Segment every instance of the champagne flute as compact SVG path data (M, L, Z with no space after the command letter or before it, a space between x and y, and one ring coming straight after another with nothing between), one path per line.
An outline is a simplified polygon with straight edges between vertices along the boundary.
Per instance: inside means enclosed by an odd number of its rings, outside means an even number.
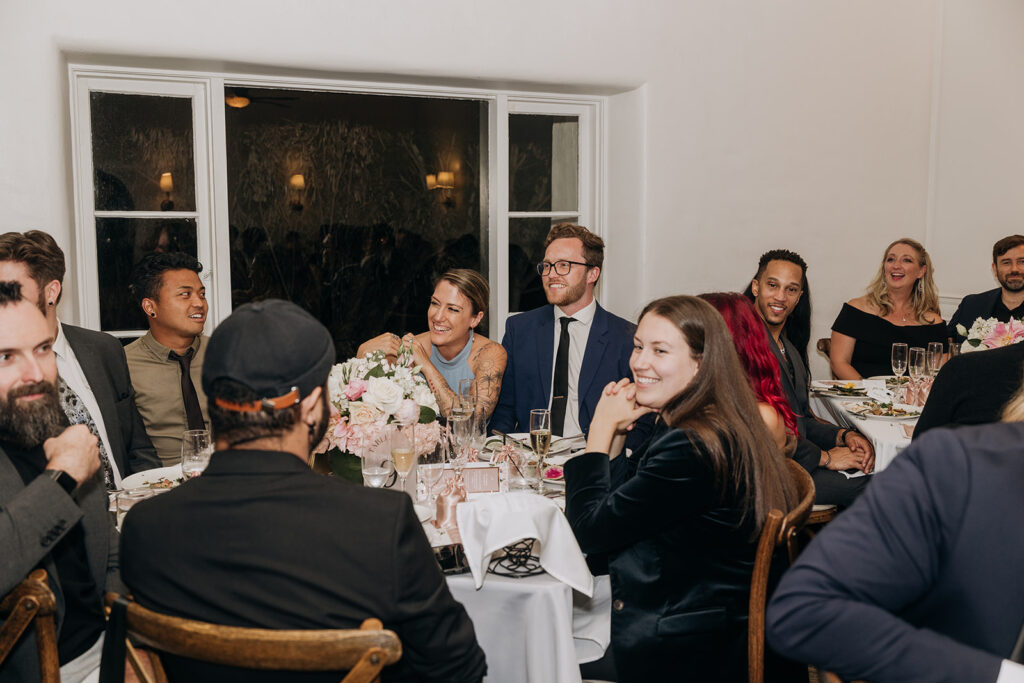
M468 406L472 405L475 410L478 404L477 385L475 379L471 378L459 380L458 387L460 402Z
M390 451L393 464L400 480L400 488L404 491L406 487L406 480L416 461L414 434L415 424L396 424L391 434L390 441Z
M538 468L543 467L544 461L548 454L551 442L551 436L550 409L533 409L530 414L530 442L538 461Z
M213 451L208 430L188 430L183 433L181 451L181 462L182 474L185 479L189 479L199 476L204 471L208 464Z
M960 346L952 336L947 339L948 344L949 356L950 359L959 356L961 350Z
M919 382L926 372L926 352L924 348L920 347L911 347L908 354L909 360L908 362L909 374L911 378L914 390L914 399L911 401L908 394L908 402L912 405L916 404Z
M434 447L420 456L420 460L417 470L419 476L422 480L426 489L427 500L431 505L432 510L437 497L435 490L437 484L443 477L445 464L449 450L448 441L443 432Z
M943 364L944 358L944 346L942 342L929 342L927 349L927 367L928 375L933 378L938 374L939 370Z
M908 345L905 343L893 343L891 353L891 366L896 379L896 394L902 386L902 378L907 369L908 355Z

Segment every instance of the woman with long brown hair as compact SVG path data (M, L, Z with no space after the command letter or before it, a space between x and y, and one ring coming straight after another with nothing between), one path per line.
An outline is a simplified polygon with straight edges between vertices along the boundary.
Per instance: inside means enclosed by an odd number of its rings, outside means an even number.
M651 302L641 314L630 364L634 377L608 386L597 407L588 434L587 453L566 462L567 516L584 553L607 553L613 589L612 647L620 681L678 680L711 681L746 680L746 615L757 536L770 508L788 511L796 502L795 486L786 473L783 459L759 414L756 400L722 317L706 302L691 296L672 296ZM636 419L649 412L659 413L654 433L627 461L627 478L620 486L612 487L609 462L621 454L625 433Z

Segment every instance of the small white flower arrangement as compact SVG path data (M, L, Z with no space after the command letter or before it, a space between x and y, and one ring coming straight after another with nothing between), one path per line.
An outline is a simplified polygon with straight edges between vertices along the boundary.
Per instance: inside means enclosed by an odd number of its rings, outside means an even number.
M1017 343L1024 340L1024 321L1012 318L1007 322L1002 322L993 317L987 319L978 317L974 322L969 330L962 324L957 325L957 332L966 338L961 347L961 352L968 352L1002 347Z

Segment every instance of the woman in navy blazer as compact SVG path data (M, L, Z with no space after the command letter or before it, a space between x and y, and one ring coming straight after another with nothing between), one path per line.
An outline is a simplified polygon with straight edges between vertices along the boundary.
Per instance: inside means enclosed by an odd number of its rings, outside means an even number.
M749 589L758 532L770 508L789 509L796 503L796 491L784 468L784 461L759 415L755 399L722 317L707 303L694 297L676 296L653 301L642 312L630 365L634 379L608 384L595 411L588 438L587 453L566 462L567 517L585 553L608 553L613 600L611 645L620 681L746 681L746 621ZM608 463L621 453L626 432L637 419L648 412L659 413L653 436L628 460L628 480L612 489Z

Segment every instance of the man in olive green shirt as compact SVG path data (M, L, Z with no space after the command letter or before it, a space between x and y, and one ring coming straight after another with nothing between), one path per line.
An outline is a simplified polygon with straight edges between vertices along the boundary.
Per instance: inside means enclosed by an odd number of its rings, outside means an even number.
M138 408L162 465L167 466L180 462L182 434L189 429L209 429L206 398L201 386L201 372L208 339L202 335L208 309L204 287L199 277L202 266L195 258L182 252L150 253L135 268L132 279L132 290L149 322L149 332L125 348Z

